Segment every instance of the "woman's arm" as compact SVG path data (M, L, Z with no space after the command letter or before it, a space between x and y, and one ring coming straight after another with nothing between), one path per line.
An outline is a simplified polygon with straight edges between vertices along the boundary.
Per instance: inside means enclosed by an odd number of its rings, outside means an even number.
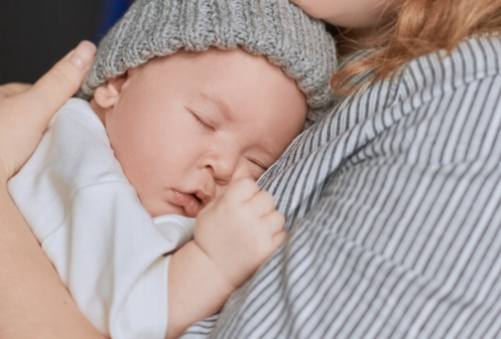
M95 47L89 43L82 43L76 50L71 52L31 88L26 86L0 86L0 278L0 339L43 338L98 338L102 337L81 314L35 239L28 226L11 199L7 190L7 181L22 165L36 146L51 117L58 109L78 88L93 59Z
M101 338L101 336L81 314L35 239L28 226L18 211L7 192L5 185L0 188L0 226L1 230L0 245L0 306L0 337L5 339L38 338Z

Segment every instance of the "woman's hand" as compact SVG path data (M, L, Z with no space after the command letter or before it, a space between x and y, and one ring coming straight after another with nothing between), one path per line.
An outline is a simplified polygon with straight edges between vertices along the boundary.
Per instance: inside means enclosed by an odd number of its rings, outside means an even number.
M0 85L0 102L4 99L21 93L27 90L33 86L31 84L17 83L11 83L4 85Z
M37 242L32 233L7 192L7 181L22 165L34 150L53 115L78 88L92 62L95 48L90 42L83 42L59 62L44 76L35 85L15 84L0 86L0 278L0 338L5 339L35 338L44 339L72 338L103 339L103 337L80 312Z
M47 73L33 85L21 84L11 84L0 86L0 184L4 186L9 178L21 167L34 150L54 113L77 91L86 73L89 69L95 53L95 47L92 43L84 41L74 50L69 53L61 60Z

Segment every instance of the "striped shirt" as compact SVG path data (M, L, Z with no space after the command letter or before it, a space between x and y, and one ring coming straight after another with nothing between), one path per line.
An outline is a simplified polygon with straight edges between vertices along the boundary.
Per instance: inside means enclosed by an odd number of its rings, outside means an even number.
M287 215L290 240L243 286L233 294L219 314L192 326L182 338L501 338L501 38L492 35L467 39L449 55L441 51L415 59L407 64L391 79L379 82L347 98L321 121L301 134L261 181L264 187L279 199L279 210Z

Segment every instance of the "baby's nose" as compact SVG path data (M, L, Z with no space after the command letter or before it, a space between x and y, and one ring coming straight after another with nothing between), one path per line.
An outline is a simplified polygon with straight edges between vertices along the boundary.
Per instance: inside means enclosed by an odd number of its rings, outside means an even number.
M216 153L216 151L214 155L209 161L208 166L210 168L213 177L217 184L224 185L230 182L237 167L239 162L240 156L239 151L234 147L228 146L223 148Z
M214 176L217 182L221 184L223 184L228 183L231 179L235 170L236 165L237 161L228 157L221 159L214 164Z

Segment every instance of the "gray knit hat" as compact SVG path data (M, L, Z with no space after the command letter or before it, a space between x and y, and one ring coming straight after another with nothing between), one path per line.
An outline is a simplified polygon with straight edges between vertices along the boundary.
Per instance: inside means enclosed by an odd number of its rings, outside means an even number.
M124 16L108 33L101 42L98 49L95 62L81 90L82 96L89 98L97 87L108 80L124 73L130 68L138 66L157 56L168 56L180 50L193 51L204 51L212 47L223 49L241 48L252 54L265 56L271 63L279 67L289 76L293 78L306 96L310 111L308 117L309 123L317 120L326 107L332 104L334 99L330 86L330 78L337 65L335 44L333 38L327 31L323 23L308 16L301 10L287 0L136 0Z

